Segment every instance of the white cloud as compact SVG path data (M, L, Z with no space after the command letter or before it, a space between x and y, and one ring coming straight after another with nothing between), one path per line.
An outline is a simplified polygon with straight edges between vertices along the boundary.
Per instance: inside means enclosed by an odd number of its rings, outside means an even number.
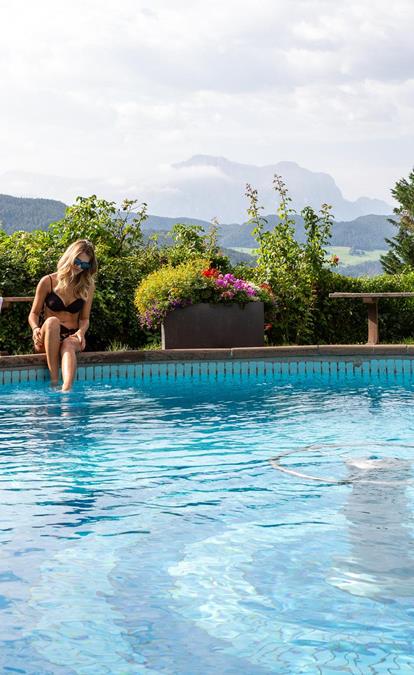
M413 144L414 80L412 69L414 50L411 29L414 18L414 6L409 0L350 0L347 4L321 0L246 0L242 3L231 0L175 0L152 0L148 6L135 0L38 0L34 4L23 0L0 0L0 61L1 83L0 124L0 171L19 169L42 173L88 177L99 176L110 183L115 180L138 186L162 175L158 167L200 152L227 156L238 161L260 164L289 159L314 169L332 172L350 197L365 193L387 199L390 186L390 162L395 171L394 180L411 168L409 160L392 157L392 143ZM353 161L343 149L346 144L353 144ZM381 170L375 144L383 148Z

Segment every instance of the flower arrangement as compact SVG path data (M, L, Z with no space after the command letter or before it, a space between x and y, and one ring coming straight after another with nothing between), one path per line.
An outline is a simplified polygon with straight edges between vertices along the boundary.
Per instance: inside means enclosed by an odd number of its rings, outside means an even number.
M140 316L142 326L149 329L154 329L159 327L168 313L176 309L201 302L214 303L236 303L243 304L256 301L262 301L268 304L274 304L274 298L270 287L265 284L259 286L249 281L237 278L231 274L222 274L218 269L211 267L209 260L197 259L174 267L168 266L149 274L141 283L136 292L135 304Z

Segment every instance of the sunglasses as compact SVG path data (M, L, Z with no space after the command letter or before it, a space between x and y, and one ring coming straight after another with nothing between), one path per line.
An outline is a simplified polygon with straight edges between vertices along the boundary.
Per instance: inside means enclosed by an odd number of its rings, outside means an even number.
M91 268L91 264L92 263L83 261L78 258L75 258L74 261L74 265L78 266L79 267L83 270L87 270Z

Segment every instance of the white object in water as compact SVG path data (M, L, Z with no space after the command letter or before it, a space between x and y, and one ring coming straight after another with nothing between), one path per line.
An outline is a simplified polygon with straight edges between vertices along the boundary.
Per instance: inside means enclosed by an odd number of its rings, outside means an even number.
M384 458L380 459L372 458L354 458L347 461L346 463L349 467L364 470L382 469L387 470L397 468L405 467L405 463L401 460L397 458Z

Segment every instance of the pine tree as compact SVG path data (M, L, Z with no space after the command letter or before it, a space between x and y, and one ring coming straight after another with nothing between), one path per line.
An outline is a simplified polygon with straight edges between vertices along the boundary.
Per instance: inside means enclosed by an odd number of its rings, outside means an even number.
M398 232L394 238L385 240L389 246L389 250L385 255L381 257L381 263L385 272L389 274L396 274L408 269L414 269L414 170L409 174L408 179L404 178L397 182L394 188L391 192L393 197L400 205L394 209L394 214L400 218L396 220L389 221L398 228Z

